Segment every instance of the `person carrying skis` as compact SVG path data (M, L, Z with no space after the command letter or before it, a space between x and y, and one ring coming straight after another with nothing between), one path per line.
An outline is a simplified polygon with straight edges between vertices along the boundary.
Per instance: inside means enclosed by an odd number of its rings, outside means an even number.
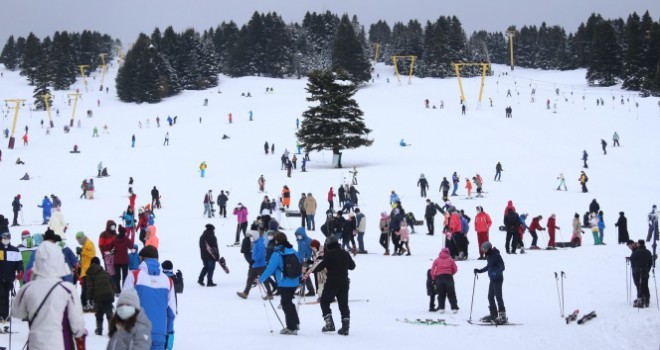
M475 231L477 232L478 246L481 247L481 245L489 240L489 230L492 224L492 220L488 214L484 212L483 206L476 206L477 214L475 220ZM483 251L479 250L479 256L478 260L485 260Z
M494 179L494 181L501 182L501 174L503 171L502 165L499 161L496 165L496 173Z
M427 192L428 187L429 189L429 185L427 180L424 175L425 174L420 174L420 177L417 183L417 187L420 187L420 194L422 198L426 198Z
M445 299L448 298L452 312L456 314L459 309L457 302L453 276L457 273L457 265L450 255L449 250L447 247L442 248L438 256L434 261L431 268L431 278L433 279L437 293L438 303L438 310L440 313L444 313L445 307Z
M350 320L350 310L348 304L348 300L350 280L348 276L348 271L355 269L356 265L349 253L340 248L336 236L332 235L326 239L326 250L321 261L314 270L315 273L327 269L327 279L321 297L320 304L325 324L321 332L331 332L335 330L330 303L336 299L340 311L342 327L338 330L338 334L347 336L349 334Z
M559 184L556 190L559 191L562 186L563 186L565 192L567 189L564 174L562 173L560 173L558 177L556 178L560 180Z
M449 181L445 178L447 177L443 177L443 181L442 181L440 186L440 190L442 193L442 199L446 201L448 198L448 194L450 187Z
M481 249L487 258L487 266L481 269L475 268L474 271L475 274L479 273L488 272L488 276L490 280L488 293L489 309L489 314L481 319L482 322L498 323L503 324L508 323L502 292L503 278L503 273L505 269L505 265L498 249L492 246L491 242L485 242L481 245Z
M284 260L284 256L297 254L296 252L288 241L286 235L281 232L277 232L273 238L275 245L265 270L258 279L258 283L263 284L269 279L271 275L275 275L281 299L281 303L282 309L285 315L286 326L280 332L280 334L287 335L296 335L299 328L300 322L296 308L292 301L297 287L299 286L301 276L286 276L284 272L285 268Z
M556 249L555 238L555 230L560 229L556 224L556 216L553 212L548 219L546 226L547 230L548 230L549 240L548 244L546 249L551 250L552 250Z

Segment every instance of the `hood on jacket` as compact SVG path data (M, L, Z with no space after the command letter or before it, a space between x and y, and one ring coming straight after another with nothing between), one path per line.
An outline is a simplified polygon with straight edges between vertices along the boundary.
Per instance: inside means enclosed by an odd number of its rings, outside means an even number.
M304 227L299 227L295 232L296 240L300 242L301 241L309 240L308 239L308 235L307 237L306 231ZM298 236L303 236L300 238L298 238Z
M116 225L115 221L111 220L109 220L106 222L106 226L105 230L108 231L116 231L117 226ZM115 226L115 230L112 230L111 226Z
M442 248L438 256L441 258L445 258L450 256L450 252L448 248L444 247L446 248Z
M139 265L139 269L148 273L148 275L156 276L160 275L161 271L160 265L157 259L153 258L147 258Z
M40 244L35 253L35 260L33 270L34 278L60 278L71 274L71 271L65 263L64 256L61 249L57 244L47 241Z

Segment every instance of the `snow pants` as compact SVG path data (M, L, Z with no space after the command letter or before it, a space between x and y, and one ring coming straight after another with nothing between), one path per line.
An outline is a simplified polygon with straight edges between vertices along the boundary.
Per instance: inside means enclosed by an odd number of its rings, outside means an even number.
M487 232L477 232L478 245L480 257L482 257L485 255L484 254L481 249L482 244L485 242L489 240L489 233Z
M286 328L290 330L296 330L300 322L298 316L296 308L292 300L294 296L296 288L294 287L279 287L278 291L280 292L281 298L281 303L282 309L285 315Z
M438 310L445 310L445 299L448 298L452 310L458 310L457 300L456 296L454 283L453 276L448 274L436 276L435 282L435 286L437 291L438 299Z
M498 315L498 311L500 312L504 312L506 311L503 300L502 292L503 278L494 280L490 280L488 295L489 307L489 311L491 316L495 317Z
M321 297L320 304L323 316L332 314L330 306L331 303L336 297L342 320L343 319L350 318L350 310L348 305L348 301L349 285L338 288L332 288L326 287L323 291Z
M434 233L434 216L425 216L428 232L429 235L433 235Z

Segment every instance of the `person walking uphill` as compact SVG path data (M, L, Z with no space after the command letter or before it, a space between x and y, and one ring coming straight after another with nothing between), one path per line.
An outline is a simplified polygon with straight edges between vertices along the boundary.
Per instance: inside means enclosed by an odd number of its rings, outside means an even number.
M457 272L457 266L454 260L452 259L448 248L442 248L438 256L434 261L431 268L431 278L433 279L438 295L438 310L440 313L444 313L445 305L445 299L448 298L453 313L457 313L459 309L457 302L453 277Z
M286 327L281 330L279 334L288 335L297 335L300 323L296 308L292 301L297 287L299 286L301 275L301 271L295 276L291 276L285 275L285 256L293 255L297 260L296 252L288 241L286 235L279 231L273 238L275 245L266 269L259 278L258 282L261 284L265 283L271 275L275 275L279 292L281 296L281 303L282 309L285 315Z
M165 349L168 337L173 335L173 326L177 311L175 297L175 293L171 279L161 272L160 265L158 261L158 250L152 246L145 246L139 253L141 261L139 269L131 272L128 276L124 285L124 290L135 289L140 299L140 307L146 314L152 325L151 335L152 339L151 350L160 350Z
M111 276L100 266L100 261L96 256L91 260L91 264L87 271L87 296L88 300L93 300L96 308L95 314L96 324L95 335L102 335L103 329L103 317L105 316L109 325L112 317L114 297L115 293Z
M505 269L505 265L499 251L489 242L482 243L481 249L487 257L487 266L481 269L474 268L474 274L487 272L490 279L488 295L489 307L489 314L481 319L482 322L486 322L498 324L503 324L508 323L505 307L502 294L503 277L503 273Z
M339 309L340 310L342 327L338 330L338 334L347 336L349 334L350 320L350 310L348 304L348 299L350 280L348 276L348 270L354 270L356 266L349 253L340 248L338 241L334 235L330 235L326 241L326 251L323 256L323 259L315 269L314 272L319 272L327 269L327 279L321 297L320 304L325 324L321 332L331 332L335 330L330 303L336 298Z
M78 299L74 295L75 286L68 282L62 281L62 278L71 272L64 261L64 256L61 249L55 243L45 242L38 246L32 271L33 279L22 287L18 292L12 305L11 316L17 319L27 319L29 323L28 347L32 350L65 350L74 349L74 343L78 349L84 349L86 333L82 309Z

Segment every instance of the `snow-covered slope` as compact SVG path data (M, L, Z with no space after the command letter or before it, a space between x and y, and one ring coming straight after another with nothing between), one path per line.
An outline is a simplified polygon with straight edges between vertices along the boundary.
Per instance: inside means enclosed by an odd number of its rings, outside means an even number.
M187 91L156 105L123 104L117 100L112 83L109 94L98 91L98 77L90 82L88 94L80 82L71 87L84 92L75 116L83 125L64 135L63 127L72 116L65 92L55 92L54 109L61 111L49 136L40 126L41 119L48 125L46 113L20 109L15 150L7 150L7 139L0 139L3 159L0 163L0 213L11 217L10 203L14 195L21 193L26 225L41 223L40 199L53 192L63 200L63 215L70 225L66 240L71 247L77 246L74 235L82 230L96 241L108 218L117 220L127 205L128 177L134 177L139 206L150 202L149 190L156 185L162 196L163 209L156 211L161 260L170 259L185 274L186 290L179 298L175 348L241 348L259 349L286 346L348 349L418 347L448 347L508 349L521 346L542 349L656 349L659 343L660 314L657 310L653 285L651 309L636 310L626 303L625 260L630 251L617 243L615 223L620 211L626 212L632 239L646 238L646 216L660 189L658 160L660 112L657 98L642 99L617 88L591 88L584 81L585 71L553 72L494 66L495 75L487 78L483 104L478 108L479 78L463 79L468 112L461 117L457 79L415 79L398 84L390 68L378 64L374 81L360 90L356 97L375 142L371 148L345 151L342 159L345 169L332 169L330 152L312 153L306 174L295 170L290 179L280 168L280 156L284 150L295 151L295 121L307 107L304 79L222 78L220 88L204 91ZM312 192L318 201L317 228L323 223L329 186L337 188L355 165L359 172L360 209L367 215L366 247L372 254L356 256L357 269L351 273L350 298L370 301L351 303L351 336L321 335L322 319L318 304L300 306L301 330L296 338L270 334L268 321L276 332L280 329L270 307L266 308L255 289L245 301L234 294L245 286L247 265L237 248L225 247L233 242L236 222L230 211L239 201L247 206L253 221L263 194L258 193L257 178L263 173L269 196L278 196L284 184L290 188L294 204L303 192ZM497 231L506 202L512 199L519 212L544 216L543 226L551 213L557 214L558 241L569 241L571 219L576 212L582 215L595 197L605 212L605 246L593 246L591 237L585 235L583 248L530 252L526 255L502 255L506 263L504 297L510 321L525 324L518 327L479 327L469 325L474 268L486 265L481 261L458 262L459 271L455 278L460 313L453 315L430 314L425 288L426 271L443 245L443 238L424 235L426 228L419 226L411 239L412 256L383 256L378 241L378 219L380 211L389 211L389 194L394 189L401 197L404 206L422 220L425 202L415 184L422 172L430 182L430 199L440 201L439 182L456 170L463 180L481 173L487 193L484 199L466 200L463 185L451 202L474 218L476 205L482 205L494 220L490 241L504 253L504 233ZM201 266L197 241L207 222L212 222L232 273L216 270L216 288L202 288L195 283ZM559 316L554 272L565 271L566 314L577 308L583 313L597 309L598 317L585 326L568 325ZM230 190L228 219L204 219L202 198L208 190ZM32 90L21 76L0 68L0 98L32 98ZM81 180L93 177L101 160L112 176L96 180L96 200L79 200ZM488 279L483 274L476 282L472 319L486 315ZM459 327L418 326L395 322L401 318L445 318ZM589 194L581 194L578 182L582 150L589 152ZM19 347L27 337L27 324L14 320L13 347ZM89 349L103 349L108 338L89 335ZM0 129L10 128L13 111L3 107ZM291 240L299 218L281 218ZM556 191L558 173L565 173L569 191ZM473 225L469 233L471 258L478 253ZM502 182L492 182L496 162L503 164ZM276 155L264 155L263 142L275 143ZM621 148L611 148L611 136L616 130L621 137ZM197 166L204 160L208 165L206 177L201 179ZM445 109L424 109L425 98L438 107L443 99ZM26 124L29 128L29 147L20 141ZM12 242L18 245L21 228L12 228ZM607 156L600 149L601 138L610 143ZM85 315L89 331L94 329L94 315ZM504 108L513 108L513 119L504 119ZM165 118L178 116L176 125L168 127ZM17 180L26 172L36 179L25 181ZM114 80L116 68L107 75L106 85ZM27 226L31 232L43 232L43 226ZM162 146L166 131L170 136L170 146ZM92 138L92 128L99 127L100 138ZM536 103L530 103L531 89L536 90ZM27 163L21 166L13 164L18 156ZM82 153L69 154L75 143ZM547 240L542 233L539 245L545 248ZM0 336L0 347L8 342L7 336ZM597 97L605 100L605 106L596 106ZM309 235L322 240L319 229ZM413 146L399 147L402 138ZM93 118L85 117L86 110L93 110ZM136 135L135 149L129 140ZM336 322L340 315L333 305ZM265 95L266 86L275 90Z

